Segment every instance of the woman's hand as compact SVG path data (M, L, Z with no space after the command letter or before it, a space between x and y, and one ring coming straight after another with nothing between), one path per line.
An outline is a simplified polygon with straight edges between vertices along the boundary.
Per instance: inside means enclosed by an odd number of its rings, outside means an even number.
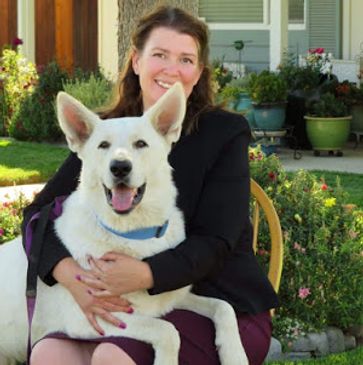
M91 294L93 289L84 282L82 282L82 278L86 277L92 279L93 277L91 273L81 268L73 258L65 258L56 265L53 271L53 275L55 279L69 290L73 297L84 313L92 326L100 335L104 335L104 331L97 321L96 316L100 317L106 321L120 328L125 328L125 323L121 321L109 312L123 312L132 313L132 309L129 302L119 296L112 295L105 298L98 298Z
M91 267L91 272L92 276L86 276L81 278L82 282L93 288L92 295L98 298L103 298L121 295L139 290L152 288L153 284L153 279L151 269L147 263L123 254L112 252L104 254L99 260L92 257L89 258L89 262Z

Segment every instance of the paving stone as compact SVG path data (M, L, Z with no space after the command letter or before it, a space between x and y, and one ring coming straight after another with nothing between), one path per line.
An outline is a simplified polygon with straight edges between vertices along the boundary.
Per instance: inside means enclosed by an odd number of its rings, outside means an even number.
M334 327L328 327L326 331L328 339L329 345L329 352L332 353L336 353L343 352L345 349L344 335L342 331L338 328Z
M307 336L303 336L305 337L300 337L293 341L291 348L292 352L307 352L314 351L316 347L315 346Z
M308 340L309 339L313 346L314 350L313 349L315 356L321 357L319 356L325 356L330 353L329 352L329 346L328 337L326 332L322 332L320 333L309 333L307 336Z
M357 346L356 339L353 335L345 335L344 337L345 347L345 351L353 349Z
M276 338L272 337L269 350L266 359L266 361L280 360L282 357L282 348L281 344Z

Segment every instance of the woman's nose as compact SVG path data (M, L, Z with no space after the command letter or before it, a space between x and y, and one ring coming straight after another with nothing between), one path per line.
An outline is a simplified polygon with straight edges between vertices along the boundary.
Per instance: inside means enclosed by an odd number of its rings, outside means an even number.
M180 71L180 64L178 61L174 60L168 60L167 64L165 65L164 72L165 72L170 75L178 75Z

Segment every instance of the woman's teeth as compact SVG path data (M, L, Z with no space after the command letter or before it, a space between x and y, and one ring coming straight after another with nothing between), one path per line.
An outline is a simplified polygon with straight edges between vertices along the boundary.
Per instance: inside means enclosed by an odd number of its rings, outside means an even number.
M170 87L173 85L162 81L157 80L157 84L162 87L166 89L172 88Z

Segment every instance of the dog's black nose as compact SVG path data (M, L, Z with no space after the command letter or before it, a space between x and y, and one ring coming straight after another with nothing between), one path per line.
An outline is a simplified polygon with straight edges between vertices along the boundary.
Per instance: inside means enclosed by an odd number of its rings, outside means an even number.
M130 161L126 160L121 161L115 160L113 160L110 165L110 170L115 177L120 178L126 177L131 171L132 169L132 165Z

